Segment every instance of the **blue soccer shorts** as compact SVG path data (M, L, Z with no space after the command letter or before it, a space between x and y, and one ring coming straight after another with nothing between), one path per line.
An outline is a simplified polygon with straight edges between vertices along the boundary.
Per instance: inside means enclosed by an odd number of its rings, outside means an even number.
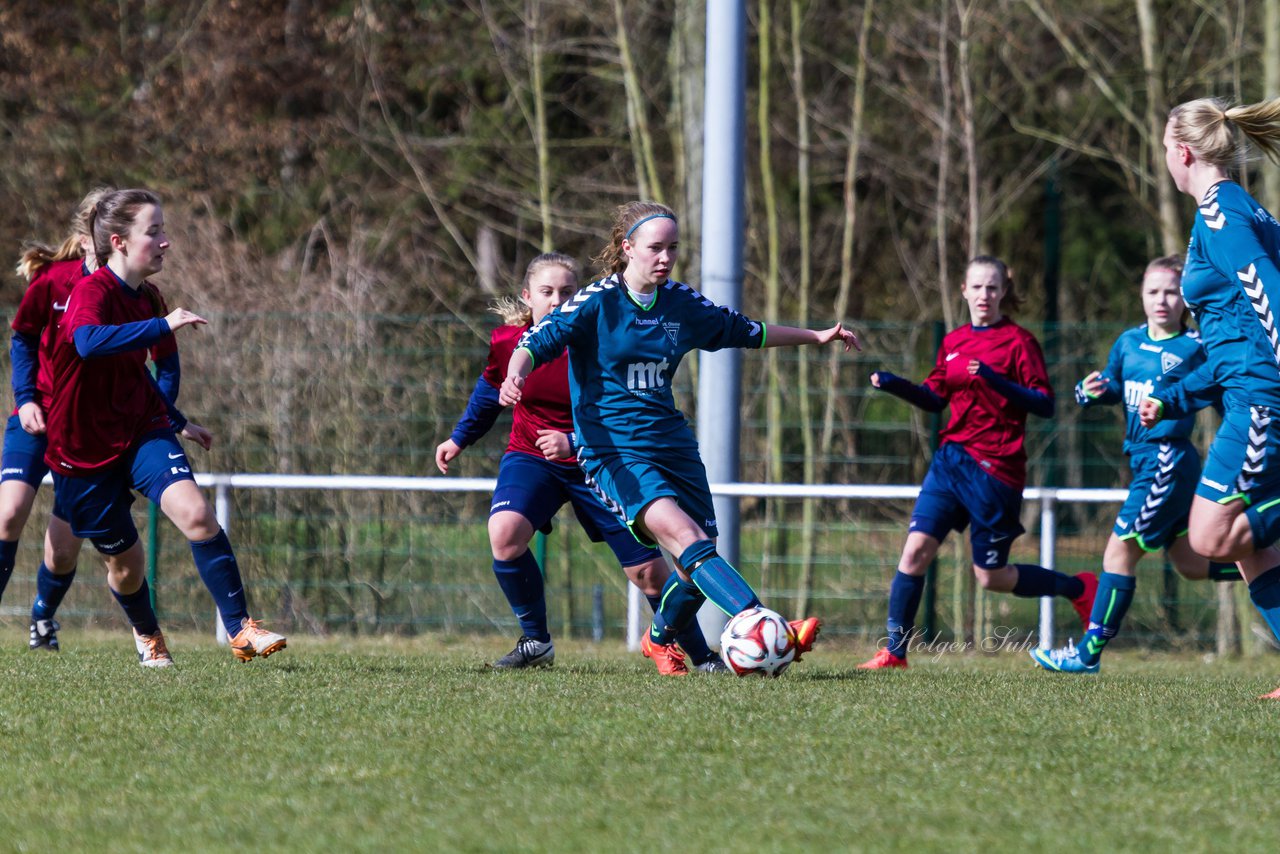
M941 542L951 530L962 531L969 525L973 564L988 571L1005 567L1013 541L1025 531L1020 521L1022 492L987 473L959 444L951 442L941 445L934 456L911 515L910 530L926 534Z
M55 496L53 514L68 523L75 535L90 540L98 551L104 554L119 554L132 546L138 538L130 510L134 500L132 490L137 490L158 506L163 492L175 482L194 479L185 453L173 433L166 431L149 434L141 438L136 446L112 467L81 476L69 477L54 473Z
M31 435L22 428L18 414L13 414L8 419L4 435L3 451L0 455L0 482L11 480L19 480L37 488L49 470L44 461L44 457L47 446L47 437L43 435Z
M669 497L712 539L719 537L712 498L704 467L696 450L685 451L667 450L660 461L643 455L617 452L601 455L589 453L579 457L579 464L586 476L587 485L638 541L649 547L655 547L647 532L637 527L637 520L641 512L658 498Z
M578 520L592 542L605 542L623 567L635 566L661 557L659 550L641 544L586 484L582 470L577 465L554 462L522 452L507 452L502 459L489 515L505 511L516 512L528 520L534 529L550 534L552 518L566 502L570 504Z
M1152 552L1169 547L1177 537L1186 533L1190 507L1200 476L1200 458L1194 447L1186 439L1148 447L1130 457L1130 465L1133 476L1128 497L1118 514L1113 531L1122 540L1134 540L1143 551Z
M1264 407L1228 407L1209 450L1196 491L1197 495L1218 503L1242 500L1248 507L1280 498L1280 425L1280 412Z

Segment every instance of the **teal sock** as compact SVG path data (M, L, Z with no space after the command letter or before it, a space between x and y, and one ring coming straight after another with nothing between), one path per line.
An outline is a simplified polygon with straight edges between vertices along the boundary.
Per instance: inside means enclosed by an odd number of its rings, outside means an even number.
M1078 648L1081 659L1085 664L1091 665L1097 662L1105 645L1116 636L1135 595L1136 578L1103 571L1099 577L1097 592L1090 617L1089 628Z
M673 572L666 581L654 612L654 617L650 627L650 639L655 643L664 645L672 643L677 637L686 631L693 622L699 609L706 598L694 583L683 581L677 573Z
M731 617L749 608L756 607L761 604L755 592L735 568L717 553L713 542L708 539L699 541L688 547L679 557L680 565L685 568L692 580L705 597Z

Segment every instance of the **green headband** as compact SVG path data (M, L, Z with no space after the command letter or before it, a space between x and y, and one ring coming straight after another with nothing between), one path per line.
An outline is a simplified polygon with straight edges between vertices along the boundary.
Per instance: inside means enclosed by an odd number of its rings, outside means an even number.
M651 220L659 218L666 218L675 221L675 217L668 213L657 213L642 218L635 223L625 234L624 239L629 239L636 230L643 224Z

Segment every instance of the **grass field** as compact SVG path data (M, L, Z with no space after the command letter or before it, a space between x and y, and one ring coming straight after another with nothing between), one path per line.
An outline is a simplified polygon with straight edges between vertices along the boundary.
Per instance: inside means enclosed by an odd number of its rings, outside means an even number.
M834 851L1274 850L1277 705L1254 699L1280 683L1280 658L1211 662L1202 657L1110 653L1098 678L1053 676L1034 670L1024 653L922 655L908 672L865 674L852 669L869 649L826 644L781 679L768 681L716 676L663 679L618 644L559 643L553 670L497 674L483 665L510 647L510 639L318 640L299 636L287 652L242 666L203 634L170 638L179 667L164 672L139 669L127 637L64 630L61 655L26 653L10 623L0 658L0 773L7 784L0 814L0 851L73 851Z

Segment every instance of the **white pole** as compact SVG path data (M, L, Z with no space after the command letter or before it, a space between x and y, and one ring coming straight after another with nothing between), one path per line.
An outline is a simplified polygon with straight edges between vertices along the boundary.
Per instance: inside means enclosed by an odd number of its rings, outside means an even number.
M635 584L628 582L627 589L627 628L626 633L627 649L632 652L639 651L642 634L646 630L648 623L645 616L649 609L644 596Z
M1056 515L1055 511L1056 497L1053 491L1045 489L1041 498L1040 544L1040 562L1043 567L1053 570L1055 565ZM1043 650L1051 649L1054 644L1054 596L1048 596L1040 598L1039 648Z
M229 538L230 509L228 485L220 479L215 485L215 516L223 531L227 533ZM229 645L229 638L220 615L215 608L215 634L216 642L222 645Z

